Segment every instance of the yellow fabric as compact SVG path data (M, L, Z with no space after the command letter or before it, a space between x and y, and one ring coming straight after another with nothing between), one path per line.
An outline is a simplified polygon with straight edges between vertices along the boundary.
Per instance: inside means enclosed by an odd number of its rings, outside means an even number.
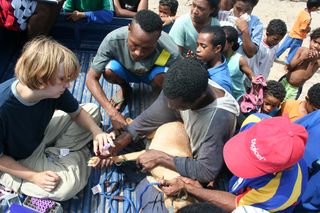
M165 66L165 65L169 59L170 58L170 54L167 50L163 49L161 53L158 57L155 63L155 65L161 66Z
M295 185L294 186L294 190L293 188L292 193L289 199L281 206L275 209L269 210L271 212L277 212L281 210L283 210L293 205L298 199L301 194L301 190L302 186L301 187L302 181L296 181ZM302 180L302 174L300 166L298 166L298 175L297 180Z
M305 114L301 113L299 109L300 104L304 101L301 100L288 100L282 104L281 107L281 115L287 115L291 121L292 122L304 116Z
M305 39L307 36L307 32L301 32L301 30L305 30L309 27L311 22L311 18L310 14L306 10L302 10L297 17L293 26L289 34L290 36L290 37L298 39Z
M257 203L257 198L259 198L259 203L265 202L273 197L277 191L273 189L277 189L279 186L282 175L282 172L279 172L270 182L263 187L258 189L253 189L251 190L247 193L239 200L238 205L239 206L247 205L250 206Z

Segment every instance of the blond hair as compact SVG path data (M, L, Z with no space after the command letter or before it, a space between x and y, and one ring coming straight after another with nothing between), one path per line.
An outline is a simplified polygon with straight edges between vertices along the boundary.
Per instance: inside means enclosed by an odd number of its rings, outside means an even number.
M24 46L22 54L18 60L15 69L15 73L18 80L25 85L31 89L39 89L44 86L47 86L49 82L53 82L57 74L58 67L62 64L63 65L64 73L65 80L70 81L75 80L79 74L80 66L76 56L73 52L56 41L47 37L41 36L36 38L29 42Z

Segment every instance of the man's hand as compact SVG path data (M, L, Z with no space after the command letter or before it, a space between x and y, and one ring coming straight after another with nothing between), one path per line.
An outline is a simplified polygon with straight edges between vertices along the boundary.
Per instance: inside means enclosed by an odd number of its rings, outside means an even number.
M124 129L127 125L127 123L125 117L119 112L115 109L114 110L114 111L110 113L109 111L108 114L110 115L110 119L113 127L117 134L119 134L120 131L124 130Z
M175 178L170 180L165 180L163 179L159 181L161 190L168 196L174 196L178 194L179 194L179 192L183 190L185 186L185 182L180 179L180 177Z
M69 15L68 14L67 20L70 20L75 22L81 19L86 17L84 12L80 12L76 10L74 11Z
M61 178L54 172L50 171L43 171L45 172L41 172L35 173L36 174L32 177L31 182L32 182L40 187L46 191L50 192L55 189L60 182Z
M242 17L241 17L237 19L236 20L236 26L241 33L241 34L248 31L248 24L246 20Z
M100 157L96 156L92 157L88 162L88 166L93 167L101 167L99 168L107 167L111 166L114 163L111 158L101 158L101 155Z
M137 160L137 164L141 165L143 171L148 171L154 168L159 165L159 160L167 156L167 154L161 151L150 149L152 150L147 150L146 152L139 156Z
M199 188L203 188L199 181L195 180L185 177L179 176L181 177L177 177L180 179L186 184L190 186L196 187Z

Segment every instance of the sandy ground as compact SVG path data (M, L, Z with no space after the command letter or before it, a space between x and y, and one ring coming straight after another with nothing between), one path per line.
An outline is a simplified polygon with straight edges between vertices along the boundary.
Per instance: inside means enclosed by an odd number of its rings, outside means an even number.
M265 28L268 24L270 20L277 18L283 20L287 25L288 30L291 28L299 11L306 7L306 2L292 2L288 0L260 0L258 4L254 9L253 14L259 17ZM269 79L277 80L285 74L284 67L282 63L275 62L270 74ZM311 79L307 81L303 89L302 96L301 94L300 99L304 98L306 94L308 89L314 84L320 81L320 75L319 70ZM179 2L178 15L184 14L189 12L189 5L192 0L178 0ZM320 13L312 13L312 21L311 28L314 29L317 27L320 27L319 23L320 17ZM158 11L158 0L149 0L149 7L151 10ZM309 38L306 38L303 44L305 46L309 46ZM287 54L286 52L281 56L280 61L283 60Z

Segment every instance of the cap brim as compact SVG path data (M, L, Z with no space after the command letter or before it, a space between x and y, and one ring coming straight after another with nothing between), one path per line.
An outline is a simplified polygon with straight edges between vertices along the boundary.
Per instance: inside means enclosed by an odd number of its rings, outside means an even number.
M237 135L232 138L225 144L223 152L224 160L227 166L232 173L236 176L243 178L252 178L262 176L266 174L267 173L254 166L253 160L251 159L249 155L250 145L250 141L246 139L246 131L244 131L237 134Z

